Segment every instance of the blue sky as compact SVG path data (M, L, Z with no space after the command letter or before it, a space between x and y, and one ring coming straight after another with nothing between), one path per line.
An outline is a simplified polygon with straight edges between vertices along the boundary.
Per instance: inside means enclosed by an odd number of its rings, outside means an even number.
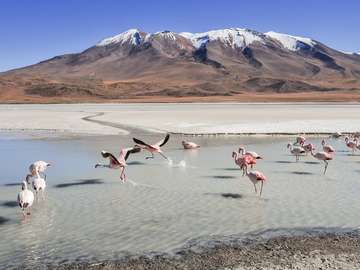
M281 0L244 1L240 0L193 0L169 1L161 0L157 1L143 0L104 0L100 1L80 0L38 0L34 1L18 0L0 0L0 71L33 64L56 55L73 52L79 52L93 45L102 38L114 35L131 28L138 28L147 32L153 32L163 30L198 32L229 27L235 27L248 28L264 32L272 30L285 33L310 37L320 41L338 50L360 52L360 0L333 1L329 0L303 0L299 1Z

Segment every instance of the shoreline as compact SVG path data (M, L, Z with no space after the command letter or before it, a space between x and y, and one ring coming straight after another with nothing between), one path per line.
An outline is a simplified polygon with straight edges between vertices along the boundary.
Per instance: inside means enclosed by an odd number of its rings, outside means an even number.
M293 236L283 235L275 230L275 236L266 236L267 231L255 235L251 238L233 239L226 242L215 239L205 247L192 246L177 250L174 254L168 254L128 255L122 259L93 262L79 262L54 266L48 265L46 269L67 270L83 270L87 269L102 270L134 270L147 269L151 270L174 269L202 270L209 269L229 269L244 270L269 269L357 269L360 264L360 236L358 230L340 230L340 232L331 232L327 229L306 232L301 230Z
M65 134L106 135L128 135L131 130L154 133L167 133L185 136L248 136L267 135L274 136L283 135L290 136L300 134L326 136L338 131L344 133L354 133L359 131L360 121L357 117L360 112L360 104L350 103L331 103L321 104L317 103L287 104L271 103L267 104L257 103L246 104L242 103L208 103L200 104L194 103L192 104L102 104L28 105L0 105L0 131L30 133L34 133Z

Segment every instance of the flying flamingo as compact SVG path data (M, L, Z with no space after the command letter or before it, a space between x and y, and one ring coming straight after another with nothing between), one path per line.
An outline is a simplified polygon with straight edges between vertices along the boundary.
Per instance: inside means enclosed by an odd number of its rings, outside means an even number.
M42 196L44 199L44 193L46 186L46 182L44 178L38 177L34 179L32 185L33 183L33 189L35 190L36 194L36 198L38 198L38 194L41 190Z
M137 146L135 146L132 148L121 149L120 153L119 158L117 158L112 154L106 151L101 151L103 158L109 158L109 164L96 164L95 167L96 168L100 167L114 169L121 169L120 178L124 183L126 180L125 169L126 165L126 161L130 155L130 154L135 153L141 152L141 148Z
M302 145L300 146L304 145L304 144L306 140L307 139L303 136L298 136L297 138L296 136L296 141L292 144L295 145Z
M299 160L299 156L306 153L305 152L305 151L303 147L297 146L293 146L293 145L289 143L287 146L288 149L290 149L290 153L296 157L296 162L300 161Z
M233 159L234 157L235 164L239 166L242 171L243 169L243 176L244 176L246 172L246 168L249 164L250 165L252 169L253 167L256 163L256 159L254 158L250 155L240 155L239 153L233 152L232 155Z
M165 145L169 139L170 135L168 133L165 138L162 140L152 145L146 143L138 139L134 138L133 139L136 144L143 149L144 149L150 152L151 154L151 156L145 158L147 159L154 158L154 153L158 153L163 157L168 160L168 156L167 158L163 153L161 149L161 147Z
M325 175L328 165L328 161L333 159L333 157L331 153L323 152L318 152L314 154L313 150L312 152L311 150L311 155L315 158L321 161L324 161L325 165L324 172Z
M313 150L315 150L315 146L311 143L309 143L303 146L304 151L305 149L306 155L312 151Z
M261 182L260 195L261 197L262 193L263 185L264 181L266 181L266 176L262 173L258 171L248 171L248 167L246 165L246 174L251 182L253 183L255 191L256 194L257 192L257 186L256 188L257 183Z
M354 139L354 141L350 141L349 138L350 137L345 137L345 142L347 147L353 150L351 151L354 153L356 151L357 147L357 139Z
M193 142L183 141L182 140L182 144L184 148L184 149L188 150L186 149L196 149L201 147L197 144Z
M323 151L329 153L335 153L335 149L330 145L326 144L325 140L323 138L321 145L322 143L323 149Z
M23 212L24 217L26 215L24 211L28 209L29 213L28 211L27 215L30 215L30 210L32 205L34 201L34 195L32 191L30 190L28 190L26 181L23 181L22 184L22 191L19 192L17 200L18 204L22 210Z
M43 174L45 181L46 179L46 174L44 174L44 173L48 166L49 168L51 165L51 164L44 161L37 161L33 163L29 166L30 175L29 173L26 177L26 181L29 185L30 183L30 179L35 176L39 178L41 173Z
M244 146L240 146L239 149L239 153L243 155L250 155L255 159L262 159L262 157L260 155L253 151L245 151L245 147Z

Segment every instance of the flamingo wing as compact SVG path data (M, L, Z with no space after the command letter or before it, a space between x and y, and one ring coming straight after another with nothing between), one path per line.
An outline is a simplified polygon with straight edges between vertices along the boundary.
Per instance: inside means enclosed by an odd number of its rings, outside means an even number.
M130 154L137 153L141 151L141 148L139 147L135 147L127 149L126 148L126 153L124 158L125 160L126 161L130 155Z
M160 147L161 147L167 143L170 137L170 133L169 135L168 133L164 139L160 141L155 144L156 145Z
M136 138L133 138L133 140L135 143L143 146L152 148L152 146Z
M116 157L112 154L108 152L104 151L101 152L101 153L104 158L109 158L112 164L120 164L120 163Z

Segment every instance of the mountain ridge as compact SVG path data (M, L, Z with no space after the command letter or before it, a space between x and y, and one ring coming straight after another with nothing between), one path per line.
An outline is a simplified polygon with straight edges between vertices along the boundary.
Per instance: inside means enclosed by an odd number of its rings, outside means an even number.
M246 93L261 93L265 92L282 93L313 92L320 93L335 91L351 91L356 94L360 87L360 56L356 54L348 54L333 49L314 39L273 32L262 33L254 30L239 28L227 28L198 33L163 31L149 33L136 29L130 29L117 35L103 39L94 45L79 53L60 55L30 66L0 73L0 101L70 97L102 99L122 99L148 96L175 97L237 96Z

